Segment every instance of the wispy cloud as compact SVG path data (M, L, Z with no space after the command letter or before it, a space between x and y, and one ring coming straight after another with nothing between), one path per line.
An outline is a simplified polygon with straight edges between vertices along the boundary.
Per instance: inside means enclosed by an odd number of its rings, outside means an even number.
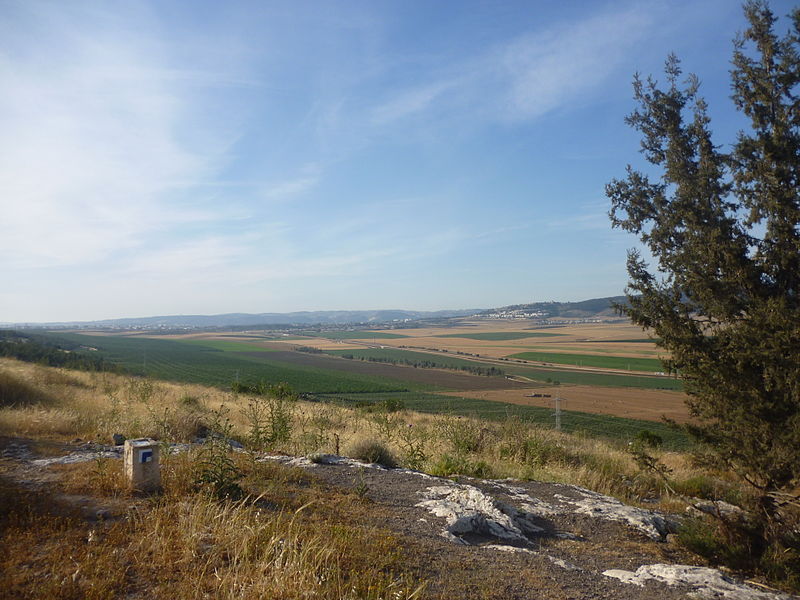
M226 151L233 138L223 123L206 123L198 134L217 143L195 146L196 116L203 111L190 87L242 85L241 79L198 70L183 71L165 66L164 48L147 37L128 35L135 23L124 30L105 31L104 26L118 24L119 16L96 11L44 9L32 2L28 11L22 3L6 22L2 35L15 27L27 32L25 36L3 35L0 51L0 120L3 135L0 139L0 249L6 267L26 268L81 264L99 261L116 251L138 246L152 233L200 221L221 218L216 208L203 205L202 197L186 202L181 192L223 167Z
M505 81L508 116L523 119L536 118L554 109L568 104L587 92L600 86L616 69L634 44L645 38L648 27L652 22L652 15L635 7L593 17L581 22L566 25L554 30L529 34L519 38L497 52L495 57L499 78Z
M310 164L302 167L299 173L296 177L266 184L262 186L261 197L270 200L284 200L304 193L316 187L321 177L321 170L319 166L315 164Z
M379 125L397 120L427 110L449 90L458 86L460 81L453 79L403 91L398 96L375 108L372 112L372 122Z
M609 205L607 201L600 200L582 204L571 214L547 220L546 222L549 229L575 231L610 231L610 225L608 214Z
M524 34L488 49L476 57L450 61L445 68L438 64L430 65L427 73L423 68L420 78L425 82L403 89L394 89L389 99L372 110L370 124L380 126L411 117L457 120L461 124L470 122L474 125L497 121L535 119L555 109L569 106L585 94L597 89L616 71L632 47L646 37L648 29L654 20L651 7L649 11L635 4L588 17L584 21L571 22Z

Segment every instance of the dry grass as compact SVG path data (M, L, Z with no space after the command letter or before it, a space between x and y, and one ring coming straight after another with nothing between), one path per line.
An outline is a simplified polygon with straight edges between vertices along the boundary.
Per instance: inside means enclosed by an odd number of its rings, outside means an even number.
M411 598L424 595L418 574L425 567L402 552L409 545L375 524L382 521L377 508L361 501L355 493L322 489L304 472L257 460L249 451L234 456L246 498L237 502L217 500L197 489L198 454L195 450L177 455L164 455L162 465L163 494L155 499L131 498L123 483L121 462L105 459L51 468L57 480L48 494L31 494L0 474L0 584L4 597L102 598L131 597L176 598ZM293 454L334 453L377 445L402 465L440 474L525 478L577 484L630 501L659 499L661 509L682 510L682 500L665 492L664 481L639 469L624 445L543 429L512 418L500 423L443 415L351 409L320 403L288 402L288 436L270 443L271 450ZM185 441L229 417L233 436L247 443L251 432L245 409L250 398L208 388L102 374L65 371L1 359L0 381L10 382L28 400L0 404L0 435L66 442L76 437L106 442L117 431L131 438L146 435L167 441ZM742 490L726 474L697 471L686 454L650 451L669 468L671 485L682 494L734 499ZM72 495L87 496L116 508L108 521L90 522L66 500ZM436 594L444 598L467 583L458 578L436 581ZM499 597L493 592L483 590L485 597Z
M277 467L266 467L264 472L250 471L250 485L257 485L265 475L281 482L280 494L271 493L269 486L258 496L235 502L218 502L208 495L190 492L190 456L168 461L164 495L158 499L130 501L127 518L90 523L58 495L32 494L5 480L0 487L0 541L5 549L0 561L0 587L5 598L115 598L127 596L176 599L205 597L222 598L301 598L342 599L415 598L424 587L402 566L406 563L398 543L388 532L356 524L346 517L355 500L345 494L320 502L319 492L312 487L293 485L291 470L276 478ZM83 464L64 471L62 490L93 480L93 466ZM124 495L124 489L93 489L89 491Z
M409 412L369 412L326 404L297 401L289 404L289 437L270 443L270 450L300 455L318 452L337 453L374 441L384 446L402 465L429 471L442 464L443 457L458 457L457 465L487 465L483 471L498 477L532 478L581 485L631 501L663 496L664 488L659 478L640 471L623 445L556 432L511 419L501 424L473 419ZM119 375L73 372L35 366L11 360L0 360L0 375L9 374L48 401L0 407L0 435L43 437L65 441L76 437L107 443L116 431L130 437L147 436L170 441L191 441L213 422L224 405L235 437L247 444L251 426L245 413L249 398L211 388L124 377ZM712 493L729 484L719 474L699 473L684 454L653 451L672 471L671 478L678 484L701 479L696 491Z
M33 385L24 379L10 372L0 372L0 407L23 407L38 404L48 403L52 400L49 395L39 388Z

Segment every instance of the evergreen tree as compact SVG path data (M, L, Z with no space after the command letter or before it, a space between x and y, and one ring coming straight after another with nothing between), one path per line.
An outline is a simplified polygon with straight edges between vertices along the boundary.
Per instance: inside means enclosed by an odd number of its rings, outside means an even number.
M626 178L608 183L612 225L637 235L658 263L652 271L638 250L628 252L628 305L621 308L635 323L653 332L670 357L666 365L685 381L689 408L697 423L689 427L708 463L731 469L757 490L758 507L767 531L781 519L781 505L798 501L789 494L800 482L800 101L800 8L790 13L791 29L782 38L775 33L776 19L765 1L753 0L743 6L749 27L735 39L731 76L734 104L750 121L728 152L713 143L707 109L694 76L683 77L678 59L671 55L666 62L666 86L634 77L634 96L639 106L625 121L642 134L641 152L658 174L658 180L628 166Z

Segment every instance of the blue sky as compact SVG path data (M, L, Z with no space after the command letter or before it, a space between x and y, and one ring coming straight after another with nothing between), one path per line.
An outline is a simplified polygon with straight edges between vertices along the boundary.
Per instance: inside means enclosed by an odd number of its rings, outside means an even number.
M622 123L633 107L630 82L634 72L659 74L666 54L674 50L702 82L719 144L730 143L740 123L728 98L731 39L744 25L739 3L731 0L508 2L469 1L213 2L51 2L0 0L0 305L0 322L76 320L148 315L376 308L436 309L486 307L542 300L577 300L621 293L626 283L625 252L636 240L609 227L604 185L630 163L641 164L637 136ZM778 16L789 13L791 1L771 3Z

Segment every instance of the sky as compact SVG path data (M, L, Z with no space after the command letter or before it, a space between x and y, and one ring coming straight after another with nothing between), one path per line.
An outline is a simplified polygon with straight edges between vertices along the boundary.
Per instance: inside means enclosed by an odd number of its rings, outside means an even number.
M686 71L699 75L718 144L729 145L742 124L730 101L729 71L733 36L745 27L739 2L731 0L491 1L476 0L254 1L0 1L0 322L47 322L158 315L317 310L485 308L536 301L569 301L622 294L626 284L625 251L637 244L633 237L610 227L604 186L630 164L641 166L638 135L623 123L633 107L631 80L635 71L660 79L666 55L676 52ZM788 0L771 2L775 14L784 17L794 4Z

